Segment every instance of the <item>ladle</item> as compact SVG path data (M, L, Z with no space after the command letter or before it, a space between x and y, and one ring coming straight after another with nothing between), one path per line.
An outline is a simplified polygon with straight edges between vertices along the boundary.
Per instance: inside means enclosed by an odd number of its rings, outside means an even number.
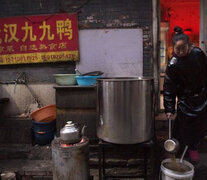
M99 71L94 71L81 74L83 73L80 73L81 72L77 69L74 70L77 72L78 72L80 76L99 76L103 74L103 72Z
M180 161L181 164L183 160L183 159L188 148L188 145L186 145L182 155Z
M179 143L176 139L172 138L171 137L171 120L169 117L168 121L169 119L169 139L164 142L164 147L166 151L170 153L174 153L177 152L178 148L179 150Z

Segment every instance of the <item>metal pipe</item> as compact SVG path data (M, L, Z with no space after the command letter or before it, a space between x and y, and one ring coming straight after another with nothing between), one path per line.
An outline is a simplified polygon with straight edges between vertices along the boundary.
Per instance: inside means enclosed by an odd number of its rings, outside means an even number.
M28 85L28 84L25 83L24 85L25 85L35 100L38 105L38 109L39 108L43 107L43 105L34 93Z
M39 108L43 107L43 105L37 97L33 91L28 85L27 83L26 74L27 73L23 72L19 73L19 74L15 80L10 81L0 82L0 84L8 84L6 85L11 84L15 84L14 91L15 94L16 86L18 84L24 84L27 88L31 94L38 105L38 109Z

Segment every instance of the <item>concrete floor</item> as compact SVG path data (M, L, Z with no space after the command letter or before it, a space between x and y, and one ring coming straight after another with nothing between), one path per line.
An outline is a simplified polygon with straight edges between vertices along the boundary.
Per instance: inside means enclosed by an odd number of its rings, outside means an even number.
M195 172L194 179L192 180L207 180L207 153L200 153L200 160L199 164L195 166Z
M51 160L29 160L17 159L15 160L0 160L0 172L6 171L19 172L17 173L23 177L27 177L27 180L34 180L32 179L38 180L38 177L43 180L44 179L52 179L52 164ZM206 180L207 178L207 153L200 153L200 161L198 165L195 165L195 172L193 180ZM94 180L99 180L98 173L98 169L95 169L91 168L90 171L90 175L93 176ZM121 180L143 180L143 178L124 178ZM150 179L153 180L157 180L155 179Z
M0 173L3 171L12 171L17 172L23 177L27 177L27 180L31 180L35 179L38 180L48 179L52 179L52 173L51 150L51 146L39 146L37 145L33 146L29 144L25 145L26 144L21 144L9 146L1 144L0 147ZM207 138L202 141L199 148L200 156L200 163L195 166L195 174L193 180L207 180ZM163 149L163 143L166 139L168 135L167 130L168 132L168 124L166 118L164 114L160 114L156 121L156 128L157 135L159 142L159 148L157 152L157 157L161 161L164 152ZM95 167L91 168L91 175L94 176L94 180L99 180L98 175L97 162L97 157L96 153L93 157L93 163ZM155 178L148 180L159 180ZM159 172L159 165L156 166ZM136 178L136 180L141 180L141 178ZM128 178L122 179L127 180ZM129 179L132 180L134 179Z

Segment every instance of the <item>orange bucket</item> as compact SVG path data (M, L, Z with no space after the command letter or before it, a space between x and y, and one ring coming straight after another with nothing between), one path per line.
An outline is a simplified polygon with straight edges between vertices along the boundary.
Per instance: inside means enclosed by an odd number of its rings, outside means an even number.
M54 104L50 105L49 105L41 108L31 113L31 115L30 115L35 121L40 122L48 122L52 121L56 119L56 105Z

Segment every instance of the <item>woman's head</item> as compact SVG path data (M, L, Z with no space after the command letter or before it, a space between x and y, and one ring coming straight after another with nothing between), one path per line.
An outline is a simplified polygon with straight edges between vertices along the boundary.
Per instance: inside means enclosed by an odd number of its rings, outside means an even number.
M174 35L172 40L173 48L174 53L179 57L182 57L187 55L189 50L190 45L189 38L185 33L184 35L182 28L181 28L177 26L174 29L175 35Z

